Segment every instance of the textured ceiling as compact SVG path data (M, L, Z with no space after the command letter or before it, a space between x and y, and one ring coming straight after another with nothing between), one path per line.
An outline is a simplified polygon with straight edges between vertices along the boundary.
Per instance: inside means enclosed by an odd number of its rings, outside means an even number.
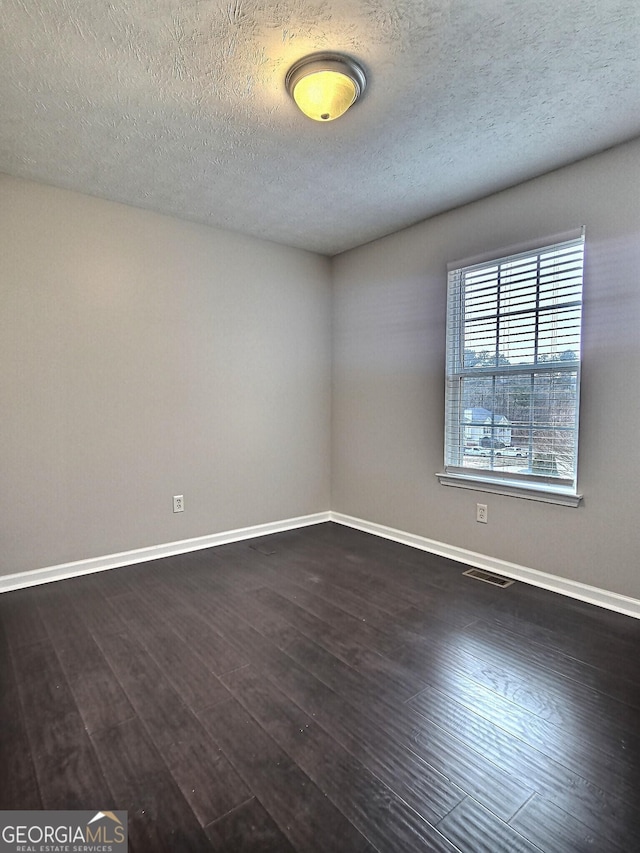
M640 135L640 2L636 0L286 0L267 2L231 0L0 0L0 171L333 255L433 215ZM369 81L364 98L340 120L321 125L301 115L283 88L288 66L305 54L326 49L348 52L366 68Z

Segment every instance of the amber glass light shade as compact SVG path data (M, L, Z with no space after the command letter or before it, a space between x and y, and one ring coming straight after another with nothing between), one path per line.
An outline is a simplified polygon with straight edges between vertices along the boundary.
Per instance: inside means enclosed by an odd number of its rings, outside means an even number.
M343 115L356 101L364 91L366 80L363 70L351 59L334 54L320 54L304 58L294 65L287 74L286 82L287 88L301 111L311 119L321 122L331 121Z

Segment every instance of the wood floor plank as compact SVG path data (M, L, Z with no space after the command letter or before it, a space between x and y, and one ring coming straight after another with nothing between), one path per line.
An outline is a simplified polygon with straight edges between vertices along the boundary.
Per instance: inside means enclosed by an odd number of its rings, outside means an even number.
M40 810L42 805L17 686L3 624L0 619L0 810Z
M202 825L206 825L248 798L250 792L215 744L207 735L160 669L144 648L126 635L101 637L102 648L138 716L155 746L163 757L177 784Z
M313 582L320 578L325 578L339 589L359 595L366 588L368 599L381 609L393 614L401 611L410 604L414 604L416 600L408 600L406 594L395 595L396 588L388 573L381 570L373 572L373 563L371 559L363 560L357 551L336 547L332 544L323 544L321 550L306 538L291 537L286 534L279 534L270 537L273 541L273 554L281 565L285 558L288 564L297 577Z
M176 627L176 631L189 646L190 648L215 675L219 676L245 665L249 662L248 658L240 653L203 621L192 618L191 621L181 623Z
M227 698L224 688L215 674L208 669L204 663L183 640L174 633L170 635L163 632L156 632L152 640L145 643L148 651L167 677L188 707L195 711L208 707Z
M132 808L132 850L213 850L282 853L410 853L417 849L499 853L571 853L596 849L614 853L636 849L640 828L637 798L640 779L640 622L518 582L504 591L462 576L462 564L329 522L0 595L0 804L16 808Z
M0 698L0 719L5 721L0 741L0 810L38 810L42 808L42 803L29 743L22 717L22 713L17 688L4 683Z
M281 692L257 675L252 667L245 667L226 676L225 682L233 694L247 710L362 834L379 853L394 853L398 850L427 851L434 853L453 853L456 849L431 825L366 768L358 759L348 752Z
M627 677L638 682L640 678L640 662L634 652L640 642L640 627L637 620L578 601L557 595L545 595L543 591L522 584L519 596L511 606L504 602L492 609L490 621L497 626L521 635L524 640L535 642L553 649L559 649L581 661L588 661L605 669L617 669L617 656L622 654L628 657Z
M410 703L432 723L452 732L509 774L516 777L526 775L529 785L544 798L552 801L598 833L615 841L621 826L625 834L630 828L640 836L640 815L635 808L638 788L626 785L627 802L612 793L608 777L603 777L608 783L606 790L572 771L554 759L541 753L508 733L498 725L484 719L438 691L428 688Z
M207 609L202 607L203 599L202 590L195 578L182 577L179 585L165 579L153 588L147 598L149 605L162 613L168 625L189 647L192 652L217 676L249 663L249 659L235 648L207 622Z
M280 648L286 648L291 639L297 637L297 631L284 616L273 609L267 608L255 596L255 591L249 591L242 594L228 594L222 599L225 610L235 614L237 618L253 626L264 636Z
M15 669L28 738L43 806L48 809L92 809L116 808L89 739L82 719L55 653L49 643L38 643L13 650Z
M58 655L77 705L88 732L92 733L102 728L109 728L134 716L134 711L112 670L92 637L86 635L81 642L63 646L58 649Z
M457 845L461 853L540 853L540 849L511 826L501 821L494 815L471 798L467 798L439 823L440 830Z
M307 853L325 853L329 850L339 853L369 853L372 849L366 840L287 755L234 699L200 713L200 718L245 780L251 779L253 792L268 810L295 849Z
M113 634L99 639L100 647L123 688L131 704L149 732L153 741L160 748L180 739L180 733L192 717L191 713L162 671L141 644L133 638L125 634Z
M541 850L560 850L564 853L585 853L585 851L607 851L607 853L629 853L628 841L621 847L608 835L601 835L583 824L572 815L560 809L557 804L536 795L522 808L510 823L514 828L529 839ZM631 834L621 827L619 834L622 838L629 838Z
M131 589L130 582L134 587L136 583L136 576L132 570L135 567L129 566L125 566L117 568L95 573L91 575L92 580L90 585L106 598L108 599L112 596L120 595Z
M369 577L373 583L384 583L395 596L402 598L405 607L417 607L426 613L445 618L451 624L455 619L455 610L450 605L466 600L463 590L467 588L467 582L460 576L464 567L452 561L387 540L377 538L363 532L336 528L333 544L342 555L344 574L351 574L351 560L358 566L365 567ZM323 531L314 530L309 535L319 538ZM358 592L362 593L367 584L360 584ZM340 524L332 527L340 528ZM476 618L470 610L472 618Z
M332 605L374 628L388 638L394 648L406 642L416 639L416 635L404 627L404 615L400 621L395 614L404 613L405 608L398 606L393 614L371 601L361 588L358 594L338 584L334 574L325 573L301 574L296 566L286 567L282 574L287 580L287 585L292 589L303 589L323 599ZM280 587L280 580L272 585L277 591Z
M293 847L264 808L255 797L205 828L215 853L296 853Z
M375 652L382 654L395 648L400 644L394 635L375 628L364 619L356 617L329 601L300 586L283 581L279 581L276 585L271 587L275 592L297 606L302 608L327 624L339 630L342 634L355 636L363 647Z
M599 748L606 749L614 761L624 750L632 750L635 755L640 751L640 715L637 709L609 697L593 689L531 664L526 655L512 656L502 655L490 646L472 647L472 652L460 647L460 640L445 646L423 643L411 644L390 653L389 657L420 675L428 682L435 668L445 668L448 673L460 673L516 705L563 729L588 732L602 719L607 719L607 725L598 738Z
M527 641L527 663L536 668L543 669L598 692L624 704L640 710L640 683L628 678L626 671L620 672L617 667L598 667L568 655L557 649ZM522 655L522 645L524 638L520 635L484 621L479 620L466 628L463 633L479 647L488 647L500 652L501 658L516 659Z
M209 563L208 579L220 591L232 593L246 591L261 587L271 579L274 571L272 564L265 556L247 543L234 543L217 548L203 558Z
M5 629L9 648L16 649L22 646L43 642L49 639L47 632L38 612L37 602L41 592L37 587L28 589L11 591L0 596L0 611Z
M464 792L412 751L396 742L390 744L384 730L343 699L290 658L279 652L265 653L257 665L270 680L375 775L390 787L417 812L431 823L437 822L465 797Z
M470 621L490 615L492 621L507 629L527 626L527 639L545 642L553 648L572 646L574 656L582 660L587 656L597 656L599 652L616 667L615 654L611 655L611 647L625 642L634 676L640 673L640 663L633 651L640 642L640 625L637 620L525 584L516 584L505 597L504 592L461 576L465 566L435 555L329 523L310 531L308 536L335 546L343 544L347 551L356 552L372 571L386 563L386 572L404 591L417 593L427 587L447 594L437 596L437 609L451 621L457 607L465 608Z
M566 725L570 719L573 725L584 720L589 726L593 717L608 720L608 729L614 738L629 738L630 733L637 733L640 739L640 710L628 702L622 702L584 682L576 681L559 672L554 672L532 658L530 651L524 660L522 656L514 657L512 650L503 651L492 645L484 645L481 650L471 652L456 648L456 653L462 665L472 672L476 680L480 682L480 672L485 683L524 707L528 706L542 717Z
M116 571L84 576L73 581L73 585L68 584L71 591L71 603L79 617L90 632L94 635L121 633L125 629L125 625L116 609L112 604L109 597L103 593L106 588L114 592L117 585L116 576L122 574ZM78 580L81 584L79 588L75 585ZM121 588L118 594L122 594Z
M213 849L209 841L139 721L130 719L108 731L97 732L91 737L119 808L127 810L128 816L129 849L135 852L174 853L199 853Z
M615 759L592 739L586 739L579 729L573 728L567 729L546 721L531 712L512 703L461 673L438 669L430 674L431 683L439 685L441 692L484 719L495 724L518 740L522 741L581 776L588 778L607 779L610 792L624 799L628 799L630 794L635 795L636 786L628 780L633 780L637 771L633 753L627 754L622 747ZM424 698L423 694L419 694L408 702L419 711Z
M183 730L181 739L170 744L163 751L163 757L172 775L202 826L205 827L247 800L251 795L251 791L216 744L197 721L192 722Z
M394 541L375 537L361 531L345 530L335 529L333 546L338 548L343 562L364 567L374 581L380 581L393 587L394 594L410 604L429 607L431 603L441 600L437 591L445 591L450 595L465 588L468 582L463 579L460 564L443 557L408 547ZM492 596L491 590L484 588L479 595ZM309 537L319 536L319 530L310 532Z
M377 695L375 685L314 644L304 636L296 643L291 643L285 652L357 708L375 724L382 728L389 742L397 743L411 750L462 789L471 794L507 821L534 791L493 764L478 752L467 747L455 737L436 726L430 726L420 714L396 702L385 700Z
M188 726L193 716L163 672L140 643L128 635L109 635L99 639L100 646L136 713L145 726L152 740L160 750L180 740L182 731Z
M89 642L92 635L79 617L72 601L72 589L70 585L64 582L43 585L38 591L37 607L41 620L52 643L58 648Z
M281 616L293 627L313 640L319 643L331 653L348 664L356 664L366 652L366 646L362 643L360 632L354 629L347 631L342 627L335 627L283 597L273 590L264 587L252 593L256 600L271 612Z
M226 692L217 677L185 641L170 627L171 623L158 620L158 612L142 594L130 593L114 600L118 605L131 634L136 636L185 704L194 711L200 710L228 698Z
M360 643L360 637L352 630L343 630L325 623L315 615L300 609L297 604L279 595L275 590L263 588L240 596L226 597L225 603L240 619L249 623L267 638L273 641L281 649L286 649L290 643L298 641L302 633L316 640L330 652L356 669L376 679L377 688L401 699L408 699L423 689L425 682L416 677L411 671L395 663L390 665L388 660ZM257 609L264 614L262 619L253 617ZM339 639L344 636L349 638L349 644Z

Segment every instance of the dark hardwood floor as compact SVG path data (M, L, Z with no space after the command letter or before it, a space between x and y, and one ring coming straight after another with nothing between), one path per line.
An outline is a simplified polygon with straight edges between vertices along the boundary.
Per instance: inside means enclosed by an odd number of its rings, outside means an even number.
M502 590L462 576L465 566L332 523L0 595L0 809L127 809L131 851L227 851L231 853L395 853L418 851L485 853L628 853L640 850L640 622L519 583Z

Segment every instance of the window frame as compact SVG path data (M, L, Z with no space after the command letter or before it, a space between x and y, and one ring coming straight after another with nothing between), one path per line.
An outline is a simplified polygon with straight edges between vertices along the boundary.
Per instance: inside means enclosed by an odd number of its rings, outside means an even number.
M579 329L582 330L582 310L584 303L584 227L448 264L447 305L447 335L445 377L445 398L444 469L436 475L442 485L452 486L577 507L584 496L578 492L578 462L580 394L582 355L580 346L577 359L568 361L540 362L467 368L463 364L464 336L464 284L460 286L460 278L468 268L503 264L515 258L543 253L565 244L583 242L582 284L579 303L580 311ZM461 389L463 377L498 377L510 375L566 374L576 374L574 448L575 463L573 476L564 478L536 474L505 472L464 466L463 446L460 442L462 391L455 392L455 382ZM499 304L496 308L496 324L500 318ZM452 463L451 449L459 464Z

